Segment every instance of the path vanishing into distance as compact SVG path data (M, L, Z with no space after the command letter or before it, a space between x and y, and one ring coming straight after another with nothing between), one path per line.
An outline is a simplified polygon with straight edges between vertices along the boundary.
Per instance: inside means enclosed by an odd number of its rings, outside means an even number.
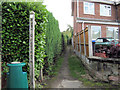
M50 81L49 84L49 88L85 88L85 86L83 86L82 82L77 80L77 79L72 78L70 75L70 73L68 63L68 59L70 52L70 47L67 47L67 49L64 55L64 60L62 64L61 68L58 74L54 79L55 80Z

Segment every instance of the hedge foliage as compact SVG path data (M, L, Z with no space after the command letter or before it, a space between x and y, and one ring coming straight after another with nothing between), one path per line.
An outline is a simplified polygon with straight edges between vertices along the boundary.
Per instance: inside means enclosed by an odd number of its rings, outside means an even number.
M19 2L5 2L7 3L2 3L2 44L2 62L3 62L2 66L5 67L3 71L4 72L8 72L6 68L5 62L9 63L15 61L25 62L27 65L26 64L26 68L23 69L26 71L26 69L29 76L29 17L30 11L34 11L35 13L35 19L36 23L35 28L35 78L38 79L39 79L40 69L46 64L48 65L47 68L45 66L46 71L50 72L52 69L53 62L53 58L60 54L61 52L61 33L59 29L59 25L58 22L50 12L48 11L47 10L43 4L42 6L42 2L38 2L30 3L32 2L27 3ZM47 59L46 60L46 61L43 60Z
M29 40L29 15L30 11L34 11L35 13L35 20L37 23L35 27L35 75L36 79L38 79L40 71L40 68L43 67L45 54L45 41L46 37L45 34L46 30L45 26L46 28L47 17L46 19L47 12L46 8L42 4L41 2L34 3L12 2L7 3L2 4L2 39L2 62L8 62L17 61L24 62L28 65L26 65L26 69L29 75Z
M53 14L49 12L47 17L48 19L47 27L46 36L46 47L47 61L46 65L48 65L48 69L47 67L48 71L52 71L52 66L54 63L53 58L60 54L61 52L61 33L59 27L58 21L54 18Z

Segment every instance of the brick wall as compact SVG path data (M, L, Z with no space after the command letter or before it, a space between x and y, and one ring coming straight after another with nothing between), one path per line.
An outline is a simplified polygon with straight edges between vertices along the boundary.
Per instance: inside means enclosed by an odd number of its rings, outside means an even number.
M94 3L95 7L95 15L85 14L84 13L84 4L83 6L84 3L83 2L79 2L79 17L93 18L98 19L103 19L112 20L116 20L116 14L115 10L116 10L114 5L111 5L111 10L112 12L111 11L112 15L110 16L100 16L100 3Z
M120 24L120 5L120 3L117 7L118 11L118 18ZM119 41L120 39L120 25L119 26Z
M77 25L76 21L77 11L77 2L74 2L74 11L73 9L74 13L73 11L74 15L73 13L74 17L73 15L73 20L74 26L73 24L74 33L73 31L74 35L77 30L76 29L76 23Z
M92 24L88 23L86 24L85 22L84 27L84 28L88 26L88 25L93 26L101 26L101 37L106 37L106 31L107 27L120 27L117 25L106 25L96 24ZM82 23L78 23L77 26L78 30L77 28L77 33L81 31L82 29Z
M120 22L120 3L117 7L118 13L118 19Z
M111 9L112 15L110 16L100 16L100 3L95 3L95 15L84 14L84 13L83 9L84 11L83 2L79 2L79 17L90 18L98 19L109 20L116 20L117 19L116 16L117 18L116 11L116 7L113 5L111 5ZM74 24L73 29L74 27L74 35L76 32L76 34L80 32L82 29L82 23L76 23L77 11L77 2L74 2L74 13L73 11L74 15L73 17L74 21L73 19ZM89 24L91 23L87 24L89 23L86 24L85 22L84 27L84 28L89 25L94 25L92 26L98 25L96 26L101 26L101 37L106 37L106 29L108 26L111 27L119 27L120 29L120 24L119 26L117 25L109 25L95 24ZM120 21L120 5L116 6L118 7L118 18ZM119 32L119 38L120 36L120 30Z

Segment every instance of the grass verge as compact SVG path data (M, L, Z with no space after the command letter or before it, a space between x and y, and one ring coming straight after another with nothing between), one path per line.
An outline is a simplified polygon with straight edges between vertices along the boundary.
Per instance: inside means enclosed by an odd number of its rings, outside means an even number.
M77 56L73 55L72 54L69 58L68 62L69 62L70 75L75 78L83 82L83 85L89 87L102 87L109 88L112 86L110 84L101 82L96 82L92 80L87 79L89 78L84 78L81 76L85 76L87 74L86 71L86 70L81 61Z
M49 73L51 74L49 75L54 76L58 75L58 73L61 67L62 63L64 59L64 57L62 56L60 57L59 57L55 64L52 66L52 72Z

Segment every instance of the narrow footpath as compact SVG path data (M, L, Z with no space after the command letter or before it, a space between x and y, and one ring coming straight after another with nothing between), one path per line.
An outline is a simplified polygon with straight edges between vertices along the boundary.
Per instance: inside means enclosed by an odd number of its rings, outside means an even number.
M70 76L70 73L68 63L68 57L70 53L70 47L67 47L65 54L63 63L62 64L61 68L58 75L53 79L55 80L51 80L49 83L49 88L85 88L82 84L82 82L75 79Z

